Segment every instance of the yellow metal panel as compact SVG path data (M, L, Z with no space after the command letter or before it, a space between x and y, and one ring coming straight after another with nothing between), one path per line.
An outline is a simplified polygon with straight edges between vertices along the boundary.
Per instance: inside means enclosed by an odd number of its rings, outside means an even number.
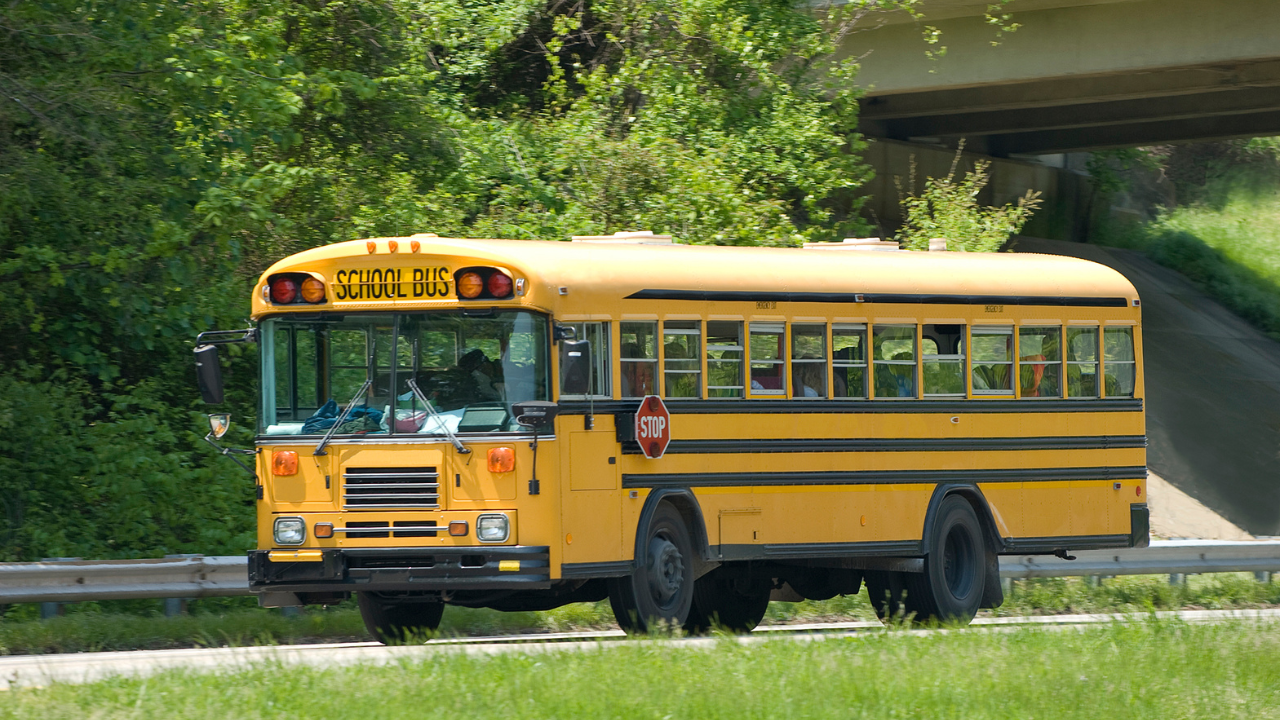
M561 446L561 497L564 563L616 561L622 551L623 537L620 522L622 492L619 488L618 465L608 461L619 454L612 416L597 416L593 431L569 431L560 436L567 439L558 441ZM580 416L566 419L581 422Z
M765 538L759 537L762 529L762 509L758 507L744 507L738 508L723 509L719 511L719 524L720 544L755 544L767 542Z

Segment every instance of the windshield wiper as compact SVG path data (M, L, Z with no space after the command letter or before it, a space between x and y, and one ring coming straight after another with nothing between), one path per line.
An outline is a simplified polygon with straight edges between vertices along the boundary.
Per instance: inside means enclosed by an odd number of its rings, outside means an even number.
M411 378L406 382L419 401L423 403L431 417L460 454L467 454L472 451L464 445L447 425L440 414L427 399L416 383L415 379Z
M367 379L344 409L336 421L329 429L318 445L313 453L314 456L322 456L326 455L325 447L341 425L343 424L357 402L364 394L371 385L372 379Z

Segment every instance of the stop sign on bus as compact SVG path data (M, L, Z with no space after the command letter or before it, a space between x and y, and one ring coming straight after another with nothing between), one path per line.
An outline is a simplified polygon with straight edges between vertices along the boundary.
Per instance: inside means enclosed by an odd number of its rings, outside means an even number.
M662 399L655 395L649 395L642 400L635 416L635 436L644 455L650 459L657 459L663 456L671 438L670 429L670 414Z

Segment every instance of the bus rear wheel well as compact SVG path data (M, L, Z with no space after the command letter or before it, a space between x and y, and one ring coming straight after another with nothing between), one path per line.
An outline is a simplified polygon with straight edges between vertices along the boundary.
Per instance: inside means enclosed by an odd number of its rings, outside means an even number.
M921 540L921 552L932 545L932 533L936 524L935 517L938 508L946 498L954 495L960 497L969 503L977 517L986 547L986 575L983 595L979 608L998 608L1004 600L999 573L999 555L1005 550L1005 540L1000 534L989 506L979 488L974 485L940 485L935 491L929 505Z

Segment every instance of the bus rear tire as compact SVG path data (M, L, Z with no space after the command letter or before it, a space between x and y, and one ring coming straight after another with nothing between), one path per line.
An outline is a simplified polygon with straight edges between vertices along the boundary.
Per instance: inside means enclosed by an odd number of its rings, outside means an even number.
M981 525L972 505L962 496L952 495L945 498L939 506L924 563L925 573L911 573L906 576L907 606L916 613L916 619L968 623L975 617L983 599L987 574L987 552Z
M385 644L401 642L414 636L436 631L440 624L444 608L443 603L436 601L396 602L385 599L372 592L357 592L357 603L366 628L375 639Z
M663 631L683 626L689 616L694 594L694 552L689 532L680 513L670 503L660 502L646 526L640 530L644 551L631 575L611 580L609 588L610 603L619 626L629 634L642 634L654 631Z
M766 614L772 589L772 580L768 578L742 578L726 577L719 568L696 580L692 606L684 627L687 633L702 634L719 627L736 633L748 633L758 625Z

